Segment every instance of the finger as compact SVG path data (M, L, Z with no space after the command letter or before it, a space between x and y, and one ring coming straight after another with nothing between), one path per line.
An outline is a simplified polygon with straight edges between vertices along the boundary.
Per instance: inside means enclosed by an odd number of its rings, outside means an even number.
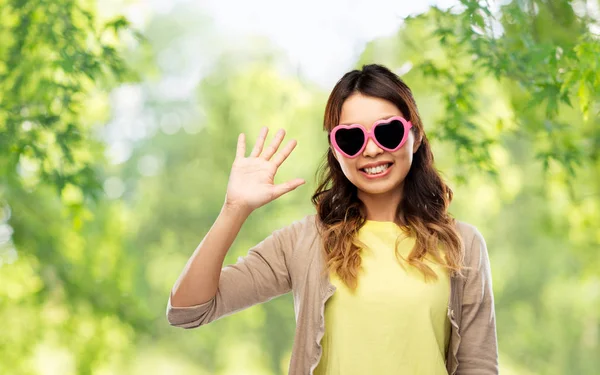
M284 162L291 153L297 144L296 140L290 140L286 145L286 146L275 155L272 160L277 166L278 167Z
M265 140L268 133L268 129L267 127L263 127L258 137L254 147L250 155L252 157L258 157L262 151Z
M270 159L275 153L279 147L285 135L285 130L281 129L276 133L276 134L270 145L264 151L261 156L266 160L270 160Z
M274 186L274 199L276 199L285 194L295 189L305 183L305 179L303 179L298 178L284 183L282 183Z
M244 133L240 133L238 137L237 147L236 154L236 158L244 158L245 154L245 137Z

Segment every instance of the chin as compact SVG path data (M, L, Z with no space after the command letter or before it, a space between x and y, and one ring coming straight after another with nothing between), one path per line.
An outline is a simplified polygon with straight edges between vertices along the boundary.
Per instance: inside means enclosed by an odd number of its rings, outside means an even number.
M364 193L368 194L373 195L385 194L398 189L398 184L392 184L386 183L384 184L361 184L357 185L357 188Z

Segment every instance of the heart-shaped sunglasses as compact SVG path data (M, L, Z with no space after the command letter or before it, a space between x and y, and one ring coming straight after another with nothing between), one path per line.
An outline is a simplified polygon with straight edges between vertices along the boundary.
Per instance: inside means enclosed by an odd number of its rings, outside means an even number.
M412 127L412 123L400 116L394 116L390 118L376 121L368 132L364 126L359 124L343 125L338 125L331 130L330 135L330 141L334 148L348 158L356 158L365 148L369 139L371 139L381 148L389 152L394 152L401 148L408 138L409 131Z

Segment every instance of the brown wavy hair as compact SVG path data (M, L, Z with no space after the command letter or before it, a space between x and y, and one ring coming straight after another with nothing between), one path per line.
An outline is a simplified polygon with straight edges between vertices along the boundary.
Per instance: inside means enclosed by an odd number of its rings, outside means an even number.
M404 182L402 198L396 210L396 221L408 235L415 237L415 245L407 259L399 255L396 242L396 257L415 267L423 273L425 280L437 280L437 274L423 261L426 255L452 273L461 275L461 267L464 254L463 245L454 220L447 211L453 195L452 191L444 182L434 167L434 159L411 90L400 78L384 66L371 64L345 74L337 83L329 96L324 115L324 129L328 134L339 122L343 103L352 94L357 93L386 100L396 105L406 119L412 122L416 140L420 140L420 145L413 157L413 162ZM356 234L366 221L366 209L357 196L357 188L347 179L334 155L330 144L324 160L317 173L318 187L312 197L312 202L316 207L323 246L325 250L327 262L326 272L334 271L349 288L356 289L361 264L360 249ZM440 248L444 248L444 260Z

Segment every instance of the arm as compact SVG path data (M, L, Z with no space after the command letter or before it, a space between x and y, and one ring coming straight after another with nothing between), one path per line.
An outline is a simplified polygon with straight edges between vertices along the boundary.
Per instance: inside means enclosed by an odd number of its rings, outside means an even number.
M279 131L269 146L263 152L263 146L269 129L263 128L250 155L245 157L245 135L240 133L235 157L229 179L224 207L214 224L188 261L172 290L167 307L167 317L172 326L193 327L207 323L220 317L284 293L291 288L284 254L294 243L280 231L271 236L252 249L246 257L239 260L237 264L221 269L225 256L243 224L252 211L266 204L303 184L305 180L297 179L275 185L274 178L278 169L297 144L293 140L276 154L285 134L283 130Z
M470 248L470 256L469 267L464 287L460 330L461 340L457 355L458 363L457 374L487 375L498 374L498 359L496 329L492 280L489 259L485 241L480 233L476 229Z
M207 302L215 296L224 259L228 251L248 216L247 212L225 205L214 224L192 255L175 284L170 295L169 304L173 306L186 307L202 304Z
M291 290L291 280L288 269L287 262L288 254L292 254L296 240L299 223L276 231L260 243L249 250L247 256L238 258L237 263L225 267L219 270L218 284L214 296L205 302L197 305L186 307L174 307L171 298L167 308L167 319L171 325L186 328L198 327L256 304L268 301Z

